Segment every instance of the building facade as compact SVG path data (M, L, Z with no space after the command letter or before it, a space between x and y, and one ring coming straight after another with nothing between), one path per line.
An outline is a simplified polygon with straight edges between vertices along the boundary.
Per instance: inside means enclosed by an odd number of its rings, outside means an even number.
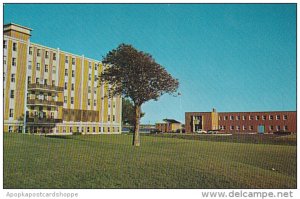
M173 119L164 119L162 122L156 123L156 129L164 133L170 132L168 133L180 131L182 128L182 126L180 122Z
M11 132L57 133L68 133L79 132L95 134L100 133L121 133L121 119L122 101L120 96L111 98L106 97L110 86L106 83L99 85L97 79L105 67L100 61L77 55L57 49L51 48L30 42L31 29L13 23L4 25L3 55L4 71L4 132Z
M210 130L217 130L223 133L273 133L277 131L285 131L289 132L296 133L297 129L297 124L296 111L283 111L261 112L217 112L214 108L212 112L185 112L186 133L192 133L201 130L207 131Z

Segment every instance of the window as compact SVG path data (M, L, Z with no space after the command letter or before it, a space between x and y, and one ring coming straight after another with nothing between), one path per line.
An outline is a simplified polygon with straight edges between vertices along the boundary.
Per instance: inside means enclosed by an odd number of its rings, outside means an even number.
M94 100L94 106L96 106L96 100Z
M56 60L56 53L53 53L53 60Z
M31 76L28 76L28 82L27 80L28 84L31 84Z
M259 120L261 118L258 116L256 116L256 120Z
M13 131L13 127L11 126L9 126L9 133L12 133Z
M113 121L115 121L115 115L113 115Z
M287 120L287 115L283 115L283 120Z
M108 102L108 108L112 107L111 106L111 102L109 100Z
M253 120L253 116L251 114L249 117L249 120Z
M32 55L33 51L32 52L32 47L29 47L29 55Z
M65 69L65 76L68 76L68 69Z
M240 126L236 126L236 130L240 130Z
M264 116L266 115L262 116L262 120L266 120L266 116Z
M39 78L36 78L36 84L39 84Z
M74 104L74 97L71 97L71 104Z
M31 70L32 66L32 61L29 61L28 64L28 69Z
M108 132L110 132L110 127L108 127Z
M108 115L108 120L110 123L110 115Z
M102 131L101 129L103 128L99 127L99 132L103 132Z
M93 128L93 132L96 132L96 128L94 126Z
M37 55L39 58L40 55L40 51L42 50L38 49L37 50Z
M87 62L89 63L89 69L91 69L91 62Z
M230 116L230 120L234 120L234 116Z
M236 120L240 120L240 116L236 116Z
M273 120L273 116L271 115L269 115L269 120Z
M247 119L246 118L243 114L242 119L243 120Z
M269 130L273 130L273 126L271 124L269 127Z
M56 66L52 66L52 71L55 75L56 71Z
M92 100L88 99L88 104L90 107L90 101Z
M15 82L15 74L11 74L11 82Z
M12 58L12 66L16 66L16 58Z
M46 63L45 68L45 72L48 72L49 67L48 66Z
M90 132L90 128L88 126L87 128L87 132Z
M246 130L246 128L244 124L242 128L244 129L242 130Z
M91 87L89 85L88 89L88 93L91 93Z
M73 128L71 126L70 128L70 132L72 133L73 132Z
M52 85L55 85L55 80L52 80Z
M113 108L115 108L115 102L113 102Z
M17 51L17 43L13 43L13 51Z
M97 90L96 86L94 89L94 94L96 94Z
M280 130L280 126L278 126L280 125L276 126L277 131L278 131Z
M4 40L3 43L3 48L6 49L7 49L7 40Z
M6 63L6 56L4 56L3 61L4 66Z
M47 51L45 51L45 58L48 59L49 57L49 52Z
M249 130L253 130L253 126L249 126Z
M75 65L75 58L72 58L72 65Z
M288 130L288 126L285 125L283 128L283 130Z
M74 91L74 83L72 83L71 86L71 90Z
M67 98L68 97L64 96L64 103L67 103Z
M91 80L91 74L89 74L88 79Z
M65 63L68 63L68 56L65 56Z
M75 77L75 72L76 71L72 70L72 77Z
M95 70L97 70L98 66L98 64L95 64Z
M224 120L227 120L228 118L228 116L224 116Z
M13 117L14 111L13 109L9 109L9 117Z
M94 80L98 80L98 76L96 74L94 77Z
M36 71L37 69L39 72L40 68L40 63L37 63L36 67Z
M77 132L80 132L80 128L78 126L77 128Z
M44 79L44 85L47 85L48 84L47 79Z
M10 94L10 98L12 98L13 100L14 96L14 90L11 90Z
M280 115L276 115L276 120L280 120Z
M68 83L66 82L65 81L64 88L64 89L68 89L67 88Z
M230 130L234 130L234 126L230 126Z

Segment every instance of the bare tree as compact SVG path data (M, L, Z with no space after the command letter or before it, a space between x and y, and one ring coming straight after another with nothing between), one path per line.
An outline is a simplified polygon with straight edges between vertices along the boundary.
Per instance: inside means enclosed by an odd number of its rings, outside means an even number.
M133 146L140 146L139 128L141 112L141 105L150 100L157 100L162 95L166 93L172 94L177 91L179 84L178 80L173 78L165 69L165 68L156 62L151 55L142 51L139 51L131 45L121 44L116 48L109 52L103 59L103 63L107 65L100 77L101 82L106 82L112 85L112 87L109 91L109 96L121 95L124 97L130 98L134 103L135 115L135 120L133 142Z

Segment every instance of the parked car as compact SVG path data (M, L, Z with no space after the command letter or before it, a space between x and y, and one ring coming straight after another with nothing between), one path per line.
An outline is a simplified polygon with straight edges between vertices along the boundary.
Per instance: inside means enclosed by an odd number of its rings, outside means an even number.
M207 133L210 134L218 134L220 132L217 130L208 130Z
M198 134L207 134L207 131L203 130L200 130L200 129L195 132Z
M275 132L272 134L279 135L290 135L293 133L286 131L280 130Z

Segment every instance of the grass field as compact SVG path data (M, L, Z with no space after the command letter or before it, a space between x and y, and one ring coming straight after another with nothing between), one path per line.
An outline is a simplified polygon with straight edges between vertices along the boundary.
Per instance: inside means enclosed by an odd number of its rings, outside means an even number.
M296 147L287 142L279 144L267 141L254 144L247 142L228 141L229 138L210 138L211 140L171 138L156 136L141 136L141 148L131 147L131 135L96 135L53 137L4 133L4 188L296 188ZM285 140L282 136L279 140Z

